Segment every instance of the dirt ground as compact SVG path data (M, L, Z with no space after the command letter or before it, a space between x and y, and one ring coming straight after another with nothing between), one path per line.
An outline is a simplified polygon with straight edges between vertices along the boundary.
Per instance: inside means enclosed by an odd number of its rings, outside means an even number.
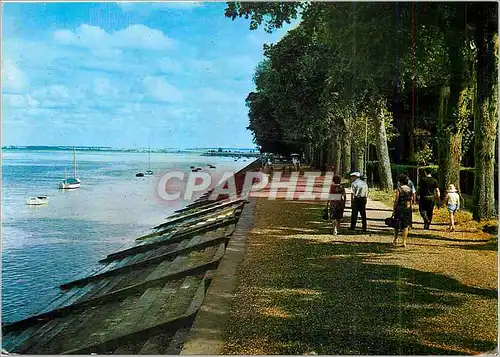
M443 223L424 231L421 219L414 213L414 226L410 233L408 247L392 247L393 231L384 225L383 219L391 215L391 210L381 202L368 200L368 232L345 232L334 237L331 223L321 220L323 205L319 202L272 200L258 198L244 262L238 272L239 284L231 307L230 322L226 330L223 354L320 354L375 354L379 355L478 354L493 350L497 344L497 240L491 236L466 225L457 226L457 232L446 232L447 225ZM343 227L348 227L350 210L348 201Z

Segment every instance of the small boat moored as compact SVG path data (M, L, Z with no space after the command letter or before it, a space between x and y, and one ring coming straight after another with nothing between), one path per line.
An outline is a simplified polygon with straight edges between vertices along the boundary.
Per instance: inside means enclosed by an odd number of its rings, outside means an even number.
M70 179L66 179L59 184L59 188L62 189L76 189L80 187L81 186L81 182L79 179L75 178L68 178Z
M138 173L137 172L136 177L144 177L144 174L142 173Z
M35 197L29 197L26 201L27 204L30 205L41 205L48 204L49 202L48 196L37 196Z
M62 189L75 189L80 188L81 184L81 180L77 178L76 161L76 156L75 147L73 147L73 177L69 178L64 177L66 178L61 182L60 181L59 188Z

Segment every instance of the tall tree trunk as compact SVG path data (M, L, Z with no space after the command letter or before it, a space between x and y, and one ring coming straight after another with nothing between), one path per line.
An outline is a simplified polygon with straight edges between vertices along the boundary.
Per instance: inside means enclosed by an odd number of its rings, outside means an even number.
M323 143L320 147L320 164L322 168L325 164L328 164L328 146Z
M494 178L495 156L494 149L498 123L498 107L497 97L498 93L497 78L497 57L495 45L496 36L492 33L496 30L487 24L487 16L496 13L497 3L481 4L484 12L476 27L475 34L478 58L477 63L477 104L475 112L474 130L475 134L475 174L473 200L474 204L473 218L478 220L491 218L495 213Z
M337 134L334 141L335 142L334 155L334 162L333 164L335 168L335 172L336 176L341 174L342 156L341 134Z
M357 152L356 159L356 171L361 172L359 173L364 174L365 171L364 166L364 149L358 147L356 151Z
M314 165L313 165L315 169L320 169L321 167L321 147L315 146L314 149Z
M328 165L332 165L334 164L335 156L334 157L335 148L336 142L335 144L335 139L332 138L328 143L327 149L328 153Z
M469 89L466 83L462 88L457 87L451 88L448 86L442 86L440 92L440 100L438 130L438 165L440 169L438 174L440 189L444 192L450 184L454 184L459 190L460 176L460 168L462 157L462 145L463 131L467 124L468 114L467 116L468 106L467 96Z
M342 148L341 143L341 133L337 133L333 135L332 140L332 164L334 167L334 173L338 175L341 171Z
M379 115L378 111L374 109L371 114L373 117L375 125L375 143L378 159L378 165L380 180L380 188L388 191L393 189L393 183L391 169L388 146L385 124L385 121L382 115Z
M342 154L342 174L347 174L345 173L351 172L351 142L348 131L344 131L342 135L342 144L343 142L342 149L343 153Z
M438 167L443 168L447 159L448 154L447 151L448 145L447 147L445 128L444 122L448 106L447 104L449 96L449 86L445 85L440 87L439 104L438 122L437 129L437 137ZM444 186L445 176L443 169L439 169L438 172L438 178L440 189L443 189Z
M363 174L364 154L362 148L358 145L354 143L352 146L352 156L351 160L352 166L352 171L357 171Z
M303 151L304 155L304 159L301 155L300 160L302 165L304 165L310 163L311 159L310 150L310 143L307 143L303 145L302 153Z

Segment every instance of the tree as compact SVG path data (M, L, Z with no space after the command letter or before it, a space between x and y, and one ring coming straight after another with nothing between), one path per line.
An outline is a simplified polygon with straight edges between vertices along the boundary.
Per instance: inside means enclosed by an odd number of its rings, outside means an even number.
M491 218L495 213L494 179L495 175L495 143L498 127L498 84L497 80L498 46L498 10L497 3L472 3L469 8L469 19L474 25L474 38L477 48L477 68L476 72L477 90L477 98L474 116L475 146L475 174L473 199L474 203L474 218L478 220Z
M362 158L366 145L362 140L364 131L359 127L367 122L373 132L380 164L379 168L382 187L390 188L392 184L387 142L384 131L392 128L392 116L383 115L383 110L390 110L396 115L400 137L398 146L409 141L400 157L425 163L436 148L442 189L451 182L458 186L462 157L471 139L472 120L474 116L476 177L474 194L477 205L476 219L492 216L494 204L494 151L497 126L496 42L497 4L486 3L229 3L225 15L234 19L239 16L250 19L250 28L254 29L263 24L267 31L272 31L300 15L303 20L293 36L287 36L277 44L278 50L269 56L278 75L272 79L291 94L271 103L281 113L292 113L290 117L280 122L286 136L290 136L295 128L304 140L308 140L316 157L321 159L325 147L337 151L328 157L338 162L340 154L344 172L350 170L349 155L354 152L356 157ZM340 139L345 143L352 143L352 150L345 144L341 154L333 141ZM300 93L301 82L306 83L304 92ZM423 138L424 133L433 139Z

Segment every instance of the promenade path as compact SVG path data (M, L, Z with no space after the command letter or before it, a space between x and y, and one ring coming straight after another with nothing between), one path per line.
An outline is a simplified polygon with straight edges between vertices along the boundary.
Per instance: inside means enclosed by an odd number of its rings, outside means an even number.
M455 233L446 232L447 225L434 225L431 230L424 230L419 216L414 213L414 225L406 248L392 246L393 230L384 225L384 219L391 215L391 209L382 203L370 200L367 206L368 232L357 231L333 236L331 223L321 220L323 202L274 200L253 197L256 202L252 227L248 237L245 258L238 272L239 283L230 308L229 323L224 333L224 346L221 354L374 354L378 355L477 354L493 350L497 343L497 245L491 237L468 226L458 226ZM350 218L349 194L343 227L347 229ZM362 226L358 218L358 230Z

